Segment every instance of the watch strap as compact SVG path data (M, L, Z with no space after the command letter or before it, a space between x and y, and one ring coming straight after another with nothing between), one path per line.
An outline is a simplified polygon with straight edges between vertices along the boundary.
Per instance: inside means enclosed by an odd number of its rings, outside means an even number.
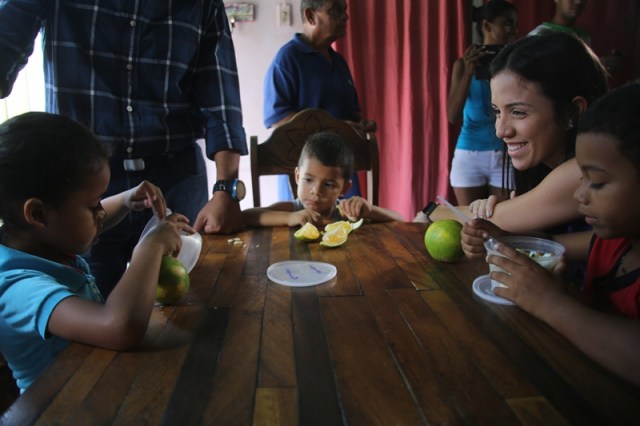
M439 204L438 203L434 201L430 201L422 210L422 211L425 215L426 216L429 223L433 223L430 217L430 214L437 208Z

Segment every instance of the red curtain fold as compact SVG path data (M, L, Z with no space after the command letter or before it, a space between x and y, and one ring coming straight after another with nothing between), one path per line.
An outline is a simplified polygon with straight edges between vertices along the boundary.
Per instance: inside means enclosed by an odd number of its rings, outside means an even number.
M350 24L347 37L340 41L337 48L345 57L351 67L363 110L363 116L377 121L381 172L380 193L381 205L397 210L408 219L412 218L417 208L437 194L449 196L448 173L452 145L441 142L449 140L450 131L446 116L446 99L450 66L464 46L466 33L463 0L443 1L354 1L349 2Z
M346 37L337 43L337 48L345 57L351 68L359 95L364 117L377 120L381 170L380 205L397 210L409 220L429 201L439 194L454 200L448 178L451 159L459 127L448 124L446 116L446 102L452 64L462 53L470 39L469 28L468 0L350 0L349 5L350 19ZM615 85L627 81L637 74L638 22L639 0L609 0L605 2L590 1L577 23L591 32L594 51L600 55L607 54L613 49L622 50L626 55L621 72L616 76ZM554 1L513 0L519 11L519 35L523 36L541 22L550 19L554 10Z

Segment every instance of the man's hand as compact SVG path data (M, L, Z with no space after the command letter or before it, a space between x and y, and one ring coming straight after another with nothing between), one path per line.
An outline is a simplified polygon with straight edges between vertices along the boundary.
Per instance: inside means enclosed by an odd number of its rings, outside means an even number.
M202 209L197 216L194 226L196 231L211 234L216 233L227 234L239 230L244 225L242 218L239 202L233 200L230 194L223 191L217 191L212 198Z

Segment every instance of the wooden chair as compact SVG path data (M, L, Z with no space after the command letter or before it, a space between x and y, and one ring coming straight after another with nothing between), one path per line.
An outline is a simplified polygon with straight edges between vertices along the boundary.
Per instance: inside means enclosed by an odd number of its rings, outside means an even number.
M307 137L316 132L325 131L334 132L342 136L351 144L354 154L354 171L367 171L367 197L374 205L378 205L379 160L377 143L373 134L369 134L365 137L361 136L348 124L319 109L306 109L296 114L287 122L276 128L264 142L259 144L257 136L250 136L250 156L254 206L260 206L260 176L269 175L285 174L289 176L289 180L294 197L297 191L294 173L301 152Z

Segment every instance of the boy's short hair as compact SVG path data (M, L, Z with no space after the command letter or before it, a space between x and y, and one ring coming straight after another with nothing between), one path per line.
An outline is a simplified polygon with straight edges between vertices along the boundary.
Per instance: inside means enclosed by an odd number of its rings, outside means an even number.
M620 142L620 152L632 162L640 175L640 82L636 81L613 90L592 104L579 118L577 129L578 134L585 133L600 133L614 137Z
M332 132L319 132L309 136L306 141L299 158L298 166L301 167L304 161L310 158L314 158L321 162L324 166L333 167L338 167L342 169L342 176L346 181L350 179L353 170L354 154L349 143L344 137Z

